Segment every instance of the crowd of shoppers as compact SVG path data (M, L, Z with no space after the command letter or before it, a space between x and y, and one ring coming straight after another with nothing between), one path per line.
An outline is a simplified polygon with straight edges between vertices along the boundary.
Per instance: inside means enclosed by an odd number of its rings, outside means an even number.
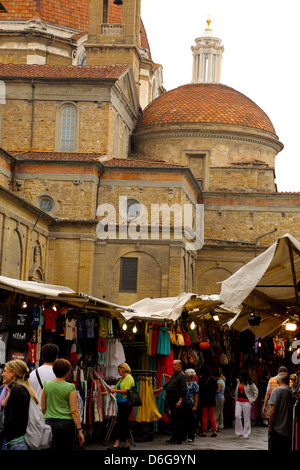
M30 399L34 401L42 410L45 423L51 426L52 434L52 439L49 450L73 450L77 435L79 446L84 445L84 437L77 402L77 393L74 384L66 379L70 377L71 365L66 359L58 359L58 347L51 344L43 346L42 356L45 362L39 369L40 374L36 375L35 370L29 375L29 369L24 361L17 359L6 362L2 375L2 386L0 396L0 450L31 450L26 441L26 433L29 416Z
M21 360L13 360L6 363L2 375L2 386L0 390L0 450L30 450L24 438L27 426L30 400L34 400L41 407L45 421L52 428L52 440L50 450L73 450L76 439L81 447L85 443L77 402L77 394L75 386L69 378L72 370L71 365L66 359L58 359L58 348L54 345L46 345L42 351L43 365L30 374L26 363ZM170 416L172 435L167 442L170 444L193 443L198 428L200 437L206 437L210 428L212 432L211 437L216 437L224 428L225 379L220 368L213 373L208 366L202 367L197 373L193 368L183 371L182 362L177 358L173 362L173 374L165 384L154 391L155 395L165 390ZM269 378L266 388L262 411L268 420L268 450L292 450L293 407L294 403L295 379L294 375L290 376L286 367L280 367L276 376ZM127 391L136 385L128 363L121 363L118 368L120 379L114 388L109 388L109 392L115 394L118 408L115 430L116 441L110 449L114 450L121 449L121 442L125 441L122 449L130 449L130 437L129 418L132 409L127 399ZM234 422L235 436L248 439L251 433L251 412L260 392L246 369L242 370L238 376L234 394L235 405Z

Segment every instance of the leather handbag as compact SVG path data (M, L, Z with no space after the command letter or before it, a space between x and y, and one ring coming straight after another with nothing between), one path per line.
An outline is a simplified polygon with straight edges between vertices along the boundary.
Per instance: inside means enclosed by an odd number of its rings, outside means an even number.
M203 320L200 333L199 342L199 348L202 349L209 349L210 347L210 342L208 338L206 336L205 329L205 325L204 320Z
M127 390L127 398L129 405L131 405L133 407L137 407L142 406L142 401L139 392L135 386L130 389Z

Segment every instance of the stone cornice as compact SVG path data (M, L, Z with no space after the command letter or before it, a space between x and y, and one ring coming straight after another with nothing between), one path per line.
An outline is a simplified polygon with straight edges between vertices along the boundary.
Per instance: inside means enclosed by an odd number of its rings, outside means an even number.
M264 135L259 135L257 129L257 134L246 132L235 132L231 130L226 130L200 129L193 129L189 128L181 129L171 129L174 125L170 124L168 129L157 129L150 127L146 130L139 130L132 135L135 142L174 138L191 137L209 138L227 140L234 140L253 143L273 148L276 152L280 152L283 148L283 144L271 134L264 133Z

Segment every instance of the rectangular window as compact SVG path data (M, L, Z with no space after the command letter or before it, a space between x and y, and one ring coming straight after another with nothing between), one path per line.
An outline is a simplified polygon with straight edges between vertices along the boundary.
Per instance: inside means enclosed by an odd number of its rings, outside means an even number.
M119 292L137 293L137 278L138 262L138 258L129 258L121 258L120 273L120 279Z

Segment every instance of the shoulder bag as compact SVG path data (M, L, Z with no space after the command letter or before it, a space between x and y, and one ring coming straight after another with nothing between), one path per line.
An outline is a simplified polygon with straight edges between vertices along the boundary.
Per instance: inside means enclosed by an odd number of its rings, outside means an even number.
M32 397L30 400L28 415L28 421L26 431L24 437L26 443L31 450L38 450L47 449L50 447L52 438L52 431L51 426L46 424L45 421L44 416L40 407Z
M127 390L127 399L129 404L133 407L143 406L142 405L142 401L139 392L135 386Z

